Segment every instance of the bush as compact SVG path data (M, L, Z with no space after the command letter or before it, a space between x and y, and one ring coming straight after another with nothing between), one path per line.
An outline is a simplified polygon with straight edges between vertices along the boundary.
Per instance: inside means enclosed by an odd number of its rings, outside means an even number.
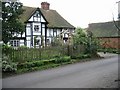
M63 57L56 57L58 58L54 59L54 63L57 63L68 62L71 60L70 56L65 56Z
M21 69L26 68L30 68L28 69L35 67L39 67L45 65L47 65L51 63L54 63L56 61L53 59L49 59L51 60L41 60L35 61L27 62L19 64L18 63L18 68Z
M38 67L44 65L44 61L35 61L33 62L34 66Z
M50 61L49 60L45 60L43 61L44 65L46 65L50 63Z
M10 45L4 44L2 46L2 52L6 55L10 54L12 49L13 49Z
M70 56L66 56L64 57L63 58L63 62L68 62L72 59L71 58Z
M27 62L19 64L18 63L18 68L22 68L20 69L25 68L37 67L45 65L44 60L38 60L40 61L35 61Z
M17 64L12 62L9 57L3 54L2 59L2 71L5 72L13 72L17 71Z
M17 64L15 63L9 63L6 61L2 61L2 71L5 72L13 72L17 71Z
M80 54L78 55L74 55L70 57L73 59L81 59L90 58L92 56L89 54Z

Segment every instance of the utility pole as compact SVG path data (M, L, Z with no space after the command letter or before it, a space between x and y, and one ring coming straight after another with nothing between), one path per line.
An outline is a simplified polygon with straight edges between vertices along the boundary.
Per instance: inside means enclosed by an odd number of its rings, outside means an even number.
M116 2L118 3L118 20L120 20L120 1Z
M118 3L118 35L120 35L120 1L116 2Z
M118 50L119 52L120 42L120 38L119 40L120 34L120 1L116 2L118 3ZM120 88L120 70L118 70L118 88ZM120 59L119 61L120 55L118 55L118 67L120 67L119 64L120 66Z

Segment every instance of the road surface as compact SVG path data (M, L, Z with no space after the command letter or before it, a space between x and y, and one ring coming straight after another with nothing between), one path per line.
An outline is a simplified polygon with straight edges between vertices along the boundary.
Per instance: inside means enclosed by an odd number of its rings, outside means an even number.
M68 65L51 69L47 70L34 72L23 74L22 75L14 76L3 79L3 85L2 83L3 88L117 88L118 86L117 82L114 81L118 79L118 59L117 55L114 55L114 56L107 58L99 60L85 62Z

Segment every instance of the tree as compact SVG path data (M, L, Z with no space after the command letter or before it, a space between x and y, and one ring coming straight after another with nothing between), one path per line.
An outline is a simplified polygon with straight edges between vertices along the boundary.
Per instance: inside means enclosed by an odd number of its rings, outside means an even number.
M77 28L75 31L75 34L73 38L74 46L77 45L84 45L85 47L86 52L84 53L94 53L92 54L96 53L97 49L97 48L99 44L98 40L93 36L92 32L88 31L85 30L81 28Z
M22 3L15 1L17 2L13 2L9 1L10 2L2 2L2 39L5 44L9 43L8 42L12 37L15 33L18 34L22 34L24 31L24 26L19 20L20 17L19 17L23 12L22 5L23 7Z
M81 44L86 45L87 43L87 34L84 32L86 31L81 28L77 28L75 31L75 36L74 34L73 40L74 44Z

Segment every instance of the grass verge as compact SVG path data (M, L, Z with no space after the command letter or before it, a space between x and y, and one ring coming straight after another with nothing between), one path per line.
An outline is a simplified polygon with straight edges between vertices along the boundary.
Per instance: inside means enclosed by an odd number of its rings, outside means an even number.
M2 77L5 78L6 77L13 76L26 73L31 72L45 70L57 67L66 65L80 62L84 62L94 60L98 60L102 58L98 56L93 56L91 57L87 57L83 59L79 59L78 57L78 59L74 59L68 60L64 62L55 63L57 62L54 63L52 62L53 63L48 63L48 62L47 60L47 64L39 66L36 66L27 68L23 67L25 68L20 68L15 72L11 72L13 73L9 72L2 73ZM54 60L54 59L53 58L53 60ZM46 61L45 62L46 64ZM50 62L51 62L51 61L50 60Z

